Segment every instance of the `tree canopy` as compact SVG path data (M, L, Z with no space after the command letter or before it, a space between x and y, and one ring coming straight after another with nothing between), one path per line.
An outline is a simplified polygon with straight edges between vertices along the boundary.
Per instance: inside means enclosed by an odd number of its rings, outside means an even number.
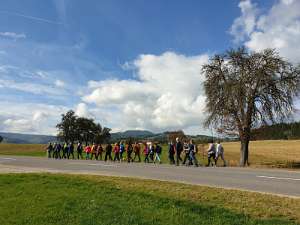
M99 143L107 142L110 138L110 129L106 127L102 127L99 123L95 123L93 119L82 117L77 117L74 111L70 110L65 114L62 115L62 119L60 123L58 123L56 127L59 129L58 138L66 142L73 142L77 141L80 142L84 142L87 144L92 142Z
M262 124L271 124L283 120L291 115L293 108L293 98L299 93L300 69L279 56L275 50L271 49L267 49L261 52L248 52L244 47L236 49L232 49L223 54L218 54L213 57L207 65L202 68L206 78L204 85L206 96L206 106L208 114L206 125L216 128L219 132L234 135L238 135L241 141L241 154L240 165L245 166L248 162L248 147L252 128L260 126Z

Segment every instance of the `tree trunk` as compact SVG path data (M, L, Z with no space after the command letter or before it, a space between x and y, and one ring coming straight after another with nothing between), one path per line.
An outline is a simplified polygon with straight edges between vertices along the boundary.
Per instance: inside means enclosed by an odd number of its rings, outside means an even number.
M245 138L241 140L240 158L240 166L244 167L249 165L248 157L249 153L249 143L250 139L249 138Z

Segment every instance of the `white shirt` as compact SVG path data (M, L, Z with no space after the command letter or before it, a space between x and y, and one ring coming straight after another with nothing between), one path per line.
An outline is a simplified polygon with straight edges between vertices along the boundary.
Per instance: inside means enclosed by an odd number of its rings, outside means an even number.
M223 153L223 148L221 144L217 144L216 151L217 154Z

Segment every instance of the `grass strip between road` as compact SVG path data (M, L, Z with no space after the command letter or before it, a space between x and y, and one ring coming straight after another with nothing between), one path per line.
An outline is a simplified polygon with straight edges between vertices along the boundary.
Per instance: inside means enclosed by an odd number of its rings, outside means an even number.
M128 178L85 175L41 174L1 174L0 179L0 224L79 224L279 224L300 224L300 199L295 199L242 191L231 190L159 181Z

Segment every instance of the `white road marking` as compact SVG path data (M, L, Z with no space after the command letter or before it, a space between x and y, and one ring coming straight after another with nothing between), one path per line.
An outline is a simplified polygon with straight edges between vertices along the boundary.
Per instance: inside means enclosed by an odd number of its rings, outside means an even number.
M285 180L287 180L300 181L300 178L296 178L284 177L279 177L265 176L257 176L255 177L270 179Z
M0 158L0 159L9 160L16 160L18 159L12 158Z
M115 167L115 165L111 165L99 164L87 164L90 166L104 166L111 167Z
M111 167L115 167L117 165L111 165L107 164L109 165L98 163L91 164L93 163L89 164L81 163L74 162L71 162L67 164L76 165L82 165L97 166Z

